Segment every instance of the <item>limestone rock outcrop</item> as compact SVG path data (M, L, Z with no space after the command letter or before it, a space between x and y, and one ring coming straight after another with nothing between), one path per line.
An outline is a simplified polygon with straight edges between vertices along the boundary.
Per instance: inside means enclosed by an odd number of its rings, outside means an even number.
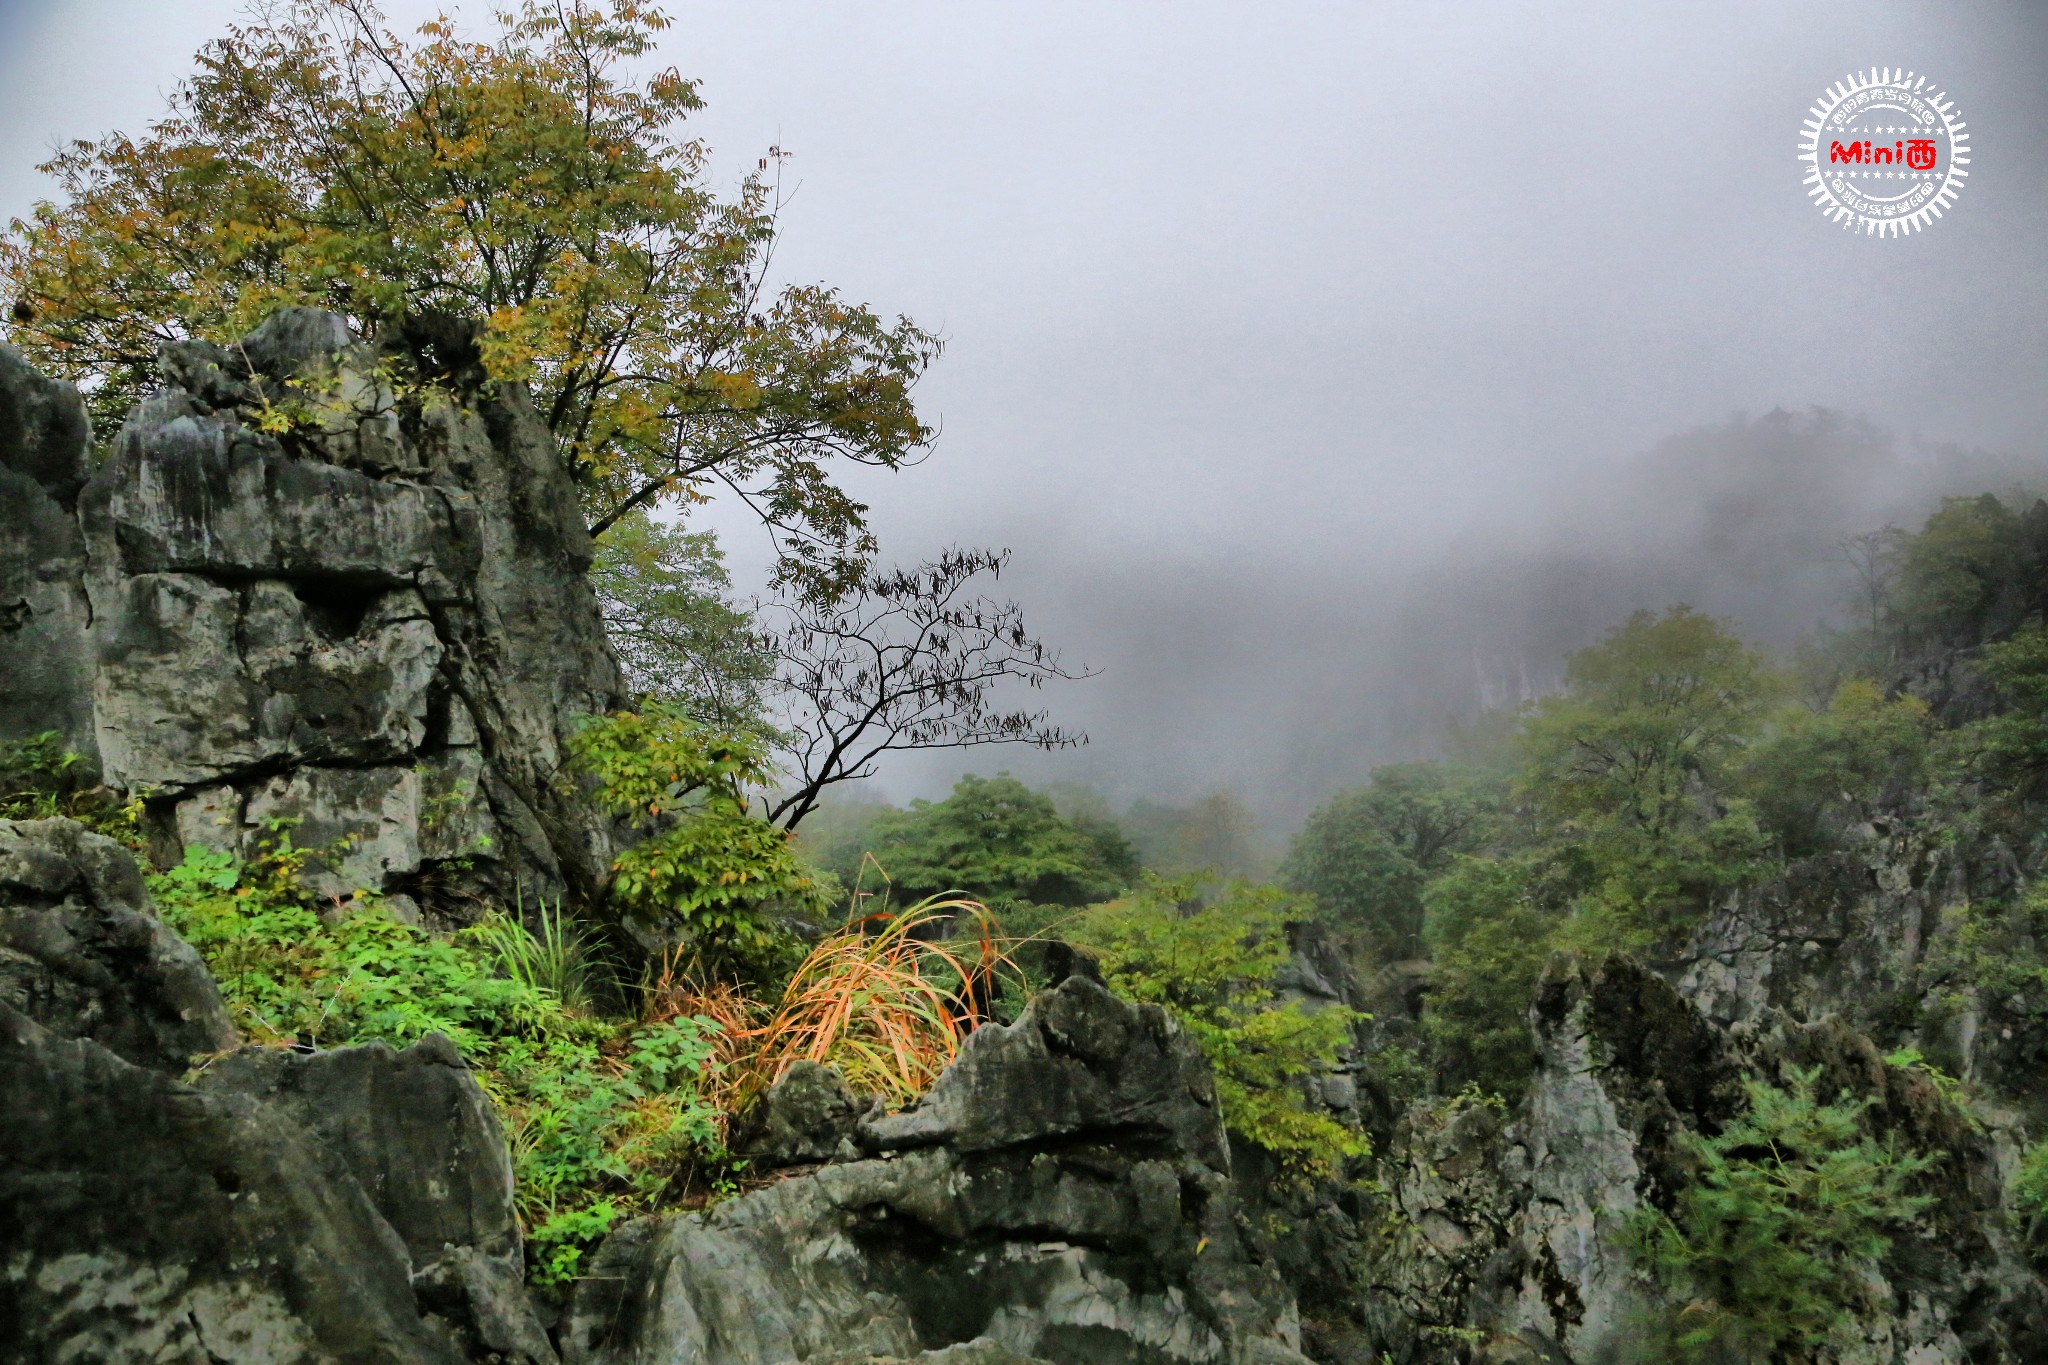
M178 1075L196 1056L233 1047L236 1037L213 979L197 953L154 917L137 865L125 848L66 819L25 822L0 821L0 1003L62 1037L88 1038L133 1065Z
M85 547L76 516L77 498L87 479L90 429L84 405L75 391L38 373L12 346L0 345L0 509L0 626L0 745L53 731L93 769L92 676L88 635L90 612L84 587Z
M0 822L0 1115L0 1360L31 1362L197 1361L271 1365L340 1361L398 1365L553 1364L555 1354L525 1294L506 1143L488 1101L446 1041L435 1035L397 1054L381 1044L308 1055L253 1049L208 1058L235 1043L217 989L194 952L156 920L127 851L66 821Z
M1628 1221L1647 1201L1666 1207L1692 1174L1682 1135L1715 1132L1742 1111L1745 1074L1783 1084L1794 1068L1819 1068L1817 1093L1870 1099L1865 1119L1873 1134L1938 1157L1926 1180L1937 1201L1927 1219L1896 1239L1870 1292L1877 1307L1858 1322L1859 1339L1837 1357L1841 1362L1980 1361L2020 1365L2047 1350L2040 1283L2012 1245L2002 1217L1997 1140L1974 1125L1927 1078L1888 1064L1867 1039L1834 1017L1807 1023L1775 1011L1734 1029L1706 1019L1660 976L1619 957L1598 970L1566 958L1552 964L1530 1013L1540 1061L1529 1096L1513 1114L1476 1104L1426 1105L1410 1112L1382 1170L1386 1202L1375 1210L1384 1230L1360 1259L1355 1300L1373 1346L1401 1365L1449 1359L1560 1363L1640 1358L1646 1316L1670 1312L1638 1265L1627 1236Z
M230 350L189 341L165 348L165 387L135 409L88 480L88 429L76 396L0 349L0 489L23 500L0 537L0 658L11 687L0 707L0 739L58 730L115 789L146 797L158 852L170 858L192 843L250 853L283 834L316 855L308 876L327 897L387 891L402 910L464 880L551 897L601 884L610 860L607 826L563 775L567 736L578 718L616 705L620 680L585 573L592 553L573 487L520 385L485 383L466 332L398 329L375 345L355 337L335 314L288 308Z
M1291 1299L1271 1268L1250 1258L1237 1226L1225 1137L1206 1060L1160 1010L1121 1003L1097 982L1077 977L1036 998L1013 1025L980 1028L922 1102L899 1114L872 1114L857 1124L858 1159L830 1160L701 1213L642 1220L613 1233L579 1291L564 1341L566 1359L593 1365L688 1361L709 1365L808 1365L847 1358L1000 1361L1019 1355L1064 1365L1302 1364ZM828 1132L839 1106L808 1101L796 1108L825 1115ZM798 1083L822 1094L817 1077Z

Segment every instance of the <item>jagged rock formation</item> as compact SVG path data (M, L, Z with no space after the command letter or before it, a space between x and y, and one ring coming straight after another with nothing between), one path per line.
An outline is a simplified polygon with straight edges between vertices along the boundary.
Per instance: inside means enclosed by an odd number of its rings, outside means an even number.
M14 348L0 344L0 508L8 509L0 524L0 680L0 743L54 731L73 752L94 753L91 674L87 634L90 616L84 585L85 548L75 515L76 499L88 476L89 421L77 392L34 371Z
M192 1056L230 1048L236 1039L213 980L197 953L154 917L137 865L124 848L69 821L0 822L0 1003L59 1036L89 1039L132 1064L174 1074L183 1072Z
M0 1125L0 1357L12 1361L203 1361L250 1365L335 1361L407 1364L495 1360L550 1365L555 1356L525 1296L504 1139L488 1102L447 1042L435 1036L398 1054L381 1045L304 1056L256 1050L226 1055L191 1082L181 1078L194 1054L233 1045L219 993L192 951L154 919L127 851L66 821L0 822Z
M1236 1223L1229 1157L1207 1064L1192 1042L1156 1008L1125 1005L1098 983L1077 976L1035 999L1015 1024L980 1028L922 1102L903 1113L859 1116L821 1075L799 1074L756 1152L785 1159L854 1148L856 1159L834 1159L702 1213L639 1221L613 1234L578 1294L564 1347L567 1360L595 1365L688 1361L712 1365L778 1365L863 1355L936 1361L1013 1359L1005 1351L1064 1365L1301 1364L1292 1302L1273 1270L1251 1259Z
M23 499L0 536L0 659L10 680L0 739L57 729L119 790L145 795L160 854L194 843L249 852L281 831L321 855L310 874L320 892L341 899L363 889L388 892L398 913L467 877L548 896L601 884L610 855L605 824L561 775L569 727L619 700L618 673L584 574L591 554L572 485L519 385L486 383L466 332L417 324L372 345L330 313L282 310L232 350L189 341L165 348L165 387L134 410L102 466L86 479L88 435L77 397L0 348L0 491Z
M1630 1216L1647 1202L1666 1208L1693 1173L1680 1135L1716 1132L1743 1110L1742 1075L1783 1082L1794 1068L1820 1068L1818 1092L1874 1099L1864 1119L1876 1136L1895 1134L1908 1149L1940 1154L1927 1183L1939 1200L1924 1222L1896 1241L1871 1292L1879 1307L1858 1324L1862 1340L1838 1357L1843 1362L2032 1361L2048 1350L2041 1285L2013 1248L2001 1214L2000 1149L1922 1075L1888 1065L1869 1040L1832 1016L1809 1024L1773 1010L1732 1029L1708 1021L1661 977L1623 958L1596 970L1567 958L1551 965L1531 1012L1540 1061L1530 1095L1512 1115L1482 1104L1421 1105L1409 1111L1381 1173L1387 1192L1354 1273L1361 1339L1401 1363L1443 1360L1576 1362L1638 1359L1645 1319L1670 1309L1635 1263L1627 1233Z

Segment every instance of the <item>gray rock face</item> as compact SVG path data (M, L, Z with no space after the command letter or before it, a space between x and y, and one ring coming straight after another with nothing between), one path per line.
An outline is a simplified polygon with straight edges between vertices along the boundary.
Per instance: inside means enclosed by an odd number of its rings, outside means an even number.
M847 1090L838 1070L807 1061L797 1061L748 1116L746 1130L736 1136L735 1147L759 1169L777 1169L843 1158L856 1159L861 1155L855 1144L862 1107Z
M54 731L94 769L91 666L86 636L90 618L84 585L85 549L75 516L75 502L86 478L91 429L77 392L36 372L13 347L0 345L0 510L0 659L0 743Z
M308 1055L252 1049L213 1058L197 1083L179 1079L195 1054L215 1054L235 1043L216 987L196 953L156 920L128 851L67 821L0 822L0 1115L0 1360L31 1362L486 1362L551 1365L556 1357L525 1295L507 1147L489 1102L447 1041L435 1035L399 1053L379 1044Z
M997 1350L1065 1365L1129 1362L1301 1362L1291 1300L1270 1268L1251 1261L1236 1227L1227 1174L1229 1159L1206 1063L1192 1043L1155 1008L1124 1005L1095 982L1075 977L1035 1000L1015 1025L979 1029L923 1102L904 1114L868 1118L857 1131L866 1159L832 1162L693 1215L643 1220L613 1234L578 1293L564 1345L568 1359L599 1365L677 1361L741 1365L862 1359L1006 1359Z
M451 1325L467 1344L534 1361L552 1361L553 1349L525 1294L522 1244L513 1207L513 1174L506 1139L491 1105L448 1040L436 1033L399 1053L380 1043L309 1054L249 1048L225 1059L206 1074L204 1090L246 1096L294 1123L354 1179L404 1246L419 1305Z
M58 1037L0 1005L0 1106L10 1117L0 1128L0 1357L19 1362L200 1360L250 1365L330 1361L456 1364L462 1357L421 1320L410 1285L404 1247L357 1184L286 1118L245 1097L207 1092L129 1064L91 1040Z
M62 1037L89 1038L132 1065L177 1074L196 1056L233 1047L236 1038L215 984L198 954L155 918L133 858L120 846L65 819L28 822L0 821L0 1002Z
M203 1081L207 1089L246 1095L289 1117L342 1160L407 1247L417 1271L462 1247L508 1260L517 1274L520 1266L520 1242L512 1205L513 1176L505 1137L489 1102L450 1043L437 1033L398 1053L381 1043L307 1054L250 1047L212 1066Z
M1532 1013L1540 1064L1530 1095L1516 1114L1459 1103L1411 1110L1389 1154L1382 1237L1368 1241L1357 1284L1359 1309L1376 1348L1400 1363L1445 1360L1457 1349L1474 1361L1600 1361L1638 1358L1645 1315L1670 1312L1632 1260L1625 1225L1646 1200L1665 1207L1692 1174L1682 1134L1716 1131L1741 1111L1743 1074L1783 1081L1792 1068L1820 1067L1819 1092L1872 1098L1865 1122L1917 1151L1941 1154L1926 1182L1939 1201L1927 1225L1897 1239L1872 1290L1880 1307L1858 1324L1861 1337L1834 1360L1872 1364L1959 1360L2019 1363L2040 1358L2040 1284L2017 1257L2004 1229L1994 1145L1924 1078L1886 1064L1868 1040L1834 1018L1807 1024L1774 1012L1734 1031L1713 1025L1659 976L1623 959L1595 971L1563 959L1545 976Z
M396 393L386 375L425 364L398 335L382 349L354 338L335 315L286 309L231 351L187 341L165 350L165 388L134 410L100 470L86 480L87 431L78 397L0 350L0 667L0 739L55 730L101 766L111 787L148 796L158 850L171 858L190 842L251 854L288 830L296 847L317 851L314 889L339 900L365 889L426 898L445 877L460 875L550 898L600 885L609 866L608 826L561 776L570 727L618 702L619 676L584 574L592 551L551 439L516 384L482 388L480 370L435 352L436 384Z

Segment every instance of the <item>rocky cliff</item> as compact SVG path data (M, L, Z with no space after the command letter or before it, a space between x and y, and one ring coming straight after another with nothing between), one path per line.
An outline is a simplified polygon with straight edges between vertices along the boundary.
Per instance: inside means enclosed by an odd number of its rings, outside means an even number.
M889 1115L844 1092L834 1074L801 1068L769 1096L754 1128L753 1161L775 1181L703 1212L630 1223L612 1235L566 1316L554 1321L527 1295L505 1133L458 1053L436 1036L408 1048L239 1048L217 989L197 955L156 918L129 852L67 821L0 822L0 1106L14 1121L0 1127L0 1357L21 1361L440 1362L683 1361L728 1365L918 1360L938 1365L1301 1363L1292 1296L1245 1239L1212 1081L1199 1051L1158 1009L1129 1006L1079 977L1040 997L1011 1026L983 1028L921 1105ZM486 384L462 330L416 324L366 343L329 314L292 309L229 349L182 342L163 352L164 388L139 406L97 460L78 397L0 347L0 742L50 734L81 757L68 774L141 802L154 858L168 865L196 846L250 855L289 838L335 912L376 908L443 927L464 921L472 893L551 899L601 886L612 833L562 769L572 727L618 701L618 674L584 576L590 553L571 486L518 386Z
M0 527L0 740L57 731L114 790L144 798L157 855L171 861L189 844L248 851L283 834L318 855L312 878L332 898L379 890L398 914L459 914L470 888L550 897L599 885L609 857L606 828L562 777L565 740L575 721L617 703L619 678L585 574L591 554L573 487L518 385L486 383L464 330L420 323L368 344L332 314L298 308L279 313L231 350L188 341L164 349L163 388L134 411L96 468L79 399L0 347L0 485L11 511Z

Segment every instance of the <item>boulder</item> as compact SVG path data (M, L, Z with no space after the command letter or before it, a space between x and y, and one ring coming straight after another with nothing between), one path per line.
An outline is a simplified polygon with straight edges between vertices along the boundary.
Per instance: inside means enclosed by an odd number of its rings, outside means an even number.
M1014 1025L979 1028L923 1101L904 1114L870 1117L857 1128L864 1159L832 1161L698 1213L636 1221L610 1236L578 1290L564 1342L566 1359L600 1365L685 1359L707 1365L776 1365L856 1359L1007 1359L996 1350L1064 1365L1128 1362L1302 1362L1291 1300L1271 1269L1247 1255L1229 1188L1229 1154L1206 1061L1192 1041L1157 1008L1128 1005L1088 978L1071 977L1033 1001Z
M838 1070L800 1059L764 1095L735 1138L734 1147L759 1170L771 1170L841 1158L856 1159L861 1154L854 1144L863 1107L847 1090Z
M89 1038L60 1038L6 1005L0 1009L0 1199L0 1358L24 1362L208 1361L237 1365L308 1365L333 1360L378 1365L459 1365L461 1352L419 1314L404 1245L354 1178L284 1115L246 1096L202 1090L128 1062Z
M0 1001L61 1037L91 1039L133 1065L177 1075L197 1057L233 1047L236 1037L215 984L200 956L155 917L133 857L119 845L66 819L26 822L0 821Z
M435 1033L399 1052L380 1042L313 1053L247 1048L214 1065L201 1083L207 1092L245 1096L295 1124L358 1184L405 1248L420 1307L444 1320L462 1340L513 1360L552 1361L555 1355L524 1288L523 1252L513 1201L513 1175L507 1141L491 1104L447 1038Z
M243 1049L211 1067L202 1081L208 1091L245 1095L284 1115L303 1128L352 1173L405 1244L417 1273L461 1247L506 1260L518 1274L522 1250L512 1202L513 1175L505 1136L489 1101L448 1039L433 1034L400 1052L380 1042L315 1052L258 1048Z
M0 822L0 1114L0 1358L11 1361L452 1362L552 1365L556 1356L526 1294L508 1148L491 1104L446 1039L435 1034L400 1052L380 1044L310 1053L233 1047L236 1039L215 984L198 955L155 917L131 854L70 821Z

